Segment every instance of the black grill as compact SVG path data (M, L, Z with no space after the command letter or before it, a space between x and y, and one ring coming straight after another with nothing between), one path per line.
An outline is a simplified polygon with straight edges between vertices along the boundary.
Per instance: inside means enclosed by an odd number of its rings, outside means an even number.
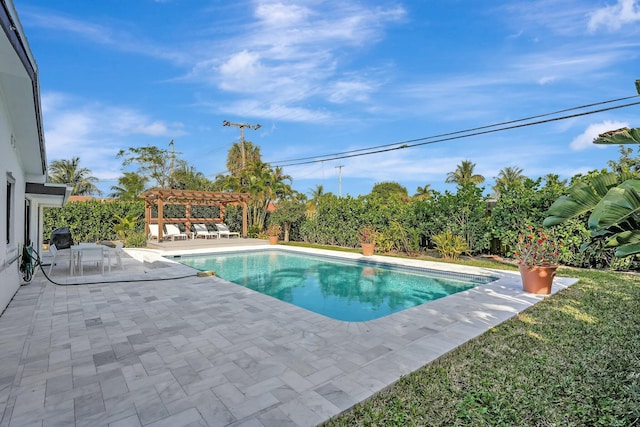
M66 249L73 245L73 241L71 233L68 227L60 227L52 232L50 240L50 245L55 245L57 249Z

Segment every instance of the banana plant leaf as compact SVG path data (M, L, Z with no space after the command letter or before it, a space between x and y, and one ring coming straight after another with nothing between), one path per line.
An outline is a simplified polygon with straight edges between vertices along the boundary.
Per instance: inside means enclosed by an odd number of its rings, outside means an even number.
M619 182L619 177L614 173L606 173L597 176L589 182L579 182L573 185L568 191L568 195L559 197L551 206L547 212L549 216L543 221L543 226L548 227L559 224L584 213L592 211L598 204L611 188L616 186Z
M615 256L621 258L640 253L640 180L630 179L615 187L610 189L594 209L589 219L589 227L593 236L612 234L607 240L606 247L617 247Z
M615 130L606 132L599 135L593 142L595 144L640 144L640 128L635 128L631 129L627 127Z
M593 231L605 229L611 229L613 226L626 231L632 231L640 221L640 180L632 179L624 182L618 186L610 189L593 210L588 223L589 229Z
M606 244L607 247L617 247L630 244L635 244L640 243L640 230L630 230L628 231L624 231L616 234L609 239Z
M632 243L634 244L629 244L620 246L616 249L615 256L619 258L623 258L640 253L640 243Z

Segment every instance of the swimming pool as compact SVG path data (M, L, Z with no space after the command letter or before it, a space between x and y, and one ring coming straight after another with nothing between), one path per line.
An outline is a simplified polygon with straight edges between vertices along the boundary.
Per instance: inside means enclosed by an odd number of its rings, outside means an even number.
M272 249L266 250L242 252L231 252L173 257L176 261L202 271L215 271L218 277L336 320L356 322L376 319L495 280L493 277L447 272L366 261L355 261L334 257L293 253Z

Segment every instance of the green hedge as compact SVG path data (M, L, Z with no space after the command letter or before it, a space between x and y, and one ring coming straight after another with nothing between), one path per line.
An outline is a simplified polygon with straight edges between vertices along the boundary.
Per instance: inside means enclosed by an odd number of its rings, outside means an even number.
M70 202L61 208L45 208L43 216L43 241L47 243L50 238L52 231L60 227L69 227L73 238L74 242L93 242L101 240L116 240L117 236L114 226L118 221L114 216L138 216L135 227L136 232L144 232L144 201L131 201L117 200L104 202L92 200L85 202Z

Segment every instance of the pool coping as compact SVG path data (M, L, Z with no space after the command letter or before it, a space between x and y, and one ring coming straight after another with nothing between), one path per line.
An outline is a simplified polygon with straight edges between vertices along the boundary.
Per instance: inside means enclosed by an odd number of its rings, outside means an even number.
M376 269L385 269L390 272L396 271L409 273L420 277L438 279L449 281L452 292L445 295L438 295L434 298L428 299L408 307L401 303L394 307L387 307L384 302L390 296L385 293L380 301L382 307L386 307L392 311L380 314L375 312L375 307L365 306L364 311L360 312L360 317L368 317L363 319L346 319L334 316L323 311L323 305L314 305L315 309L305 307L305 304L298 304L268 293L242 282L237 284L321 315L335 320L351 322L364 322L388 316L415 306L424 304L476 286L500 279L494 274L489 274L485 271L472 273L449 269L429 268L422 264L395 262L394 258L365 256L348 257L342 256L340 252L330 251L289 250L285 247L265 246L250 250L220 251L200 253L186 253L163 255L167 259L195 269L205 274L212 274L226 280L223 274L207 262L203 265L195 261L200 257L211 259L215 265L215 255L251 254L278 253L315 257L310 259L321 261L341 263L352 266ZM350 298L345 301L344 296L337 296L339 308L346 308L344 304L357 305L359 300ZM324 292L314 295L320 299L324 297ZM352 283L344 283L343 286L352 286ZM455 283L461 284L459 288L455 289ZM399 288L393 288L396 293ZM251 274L247 272L243 277ZM308 285L302 285L303 289ZM341 316L346 315L343 311ZM232 279L228 281L235 283ZM277 275L277 271L272 272ZM316 282L316 287L320 285Z

